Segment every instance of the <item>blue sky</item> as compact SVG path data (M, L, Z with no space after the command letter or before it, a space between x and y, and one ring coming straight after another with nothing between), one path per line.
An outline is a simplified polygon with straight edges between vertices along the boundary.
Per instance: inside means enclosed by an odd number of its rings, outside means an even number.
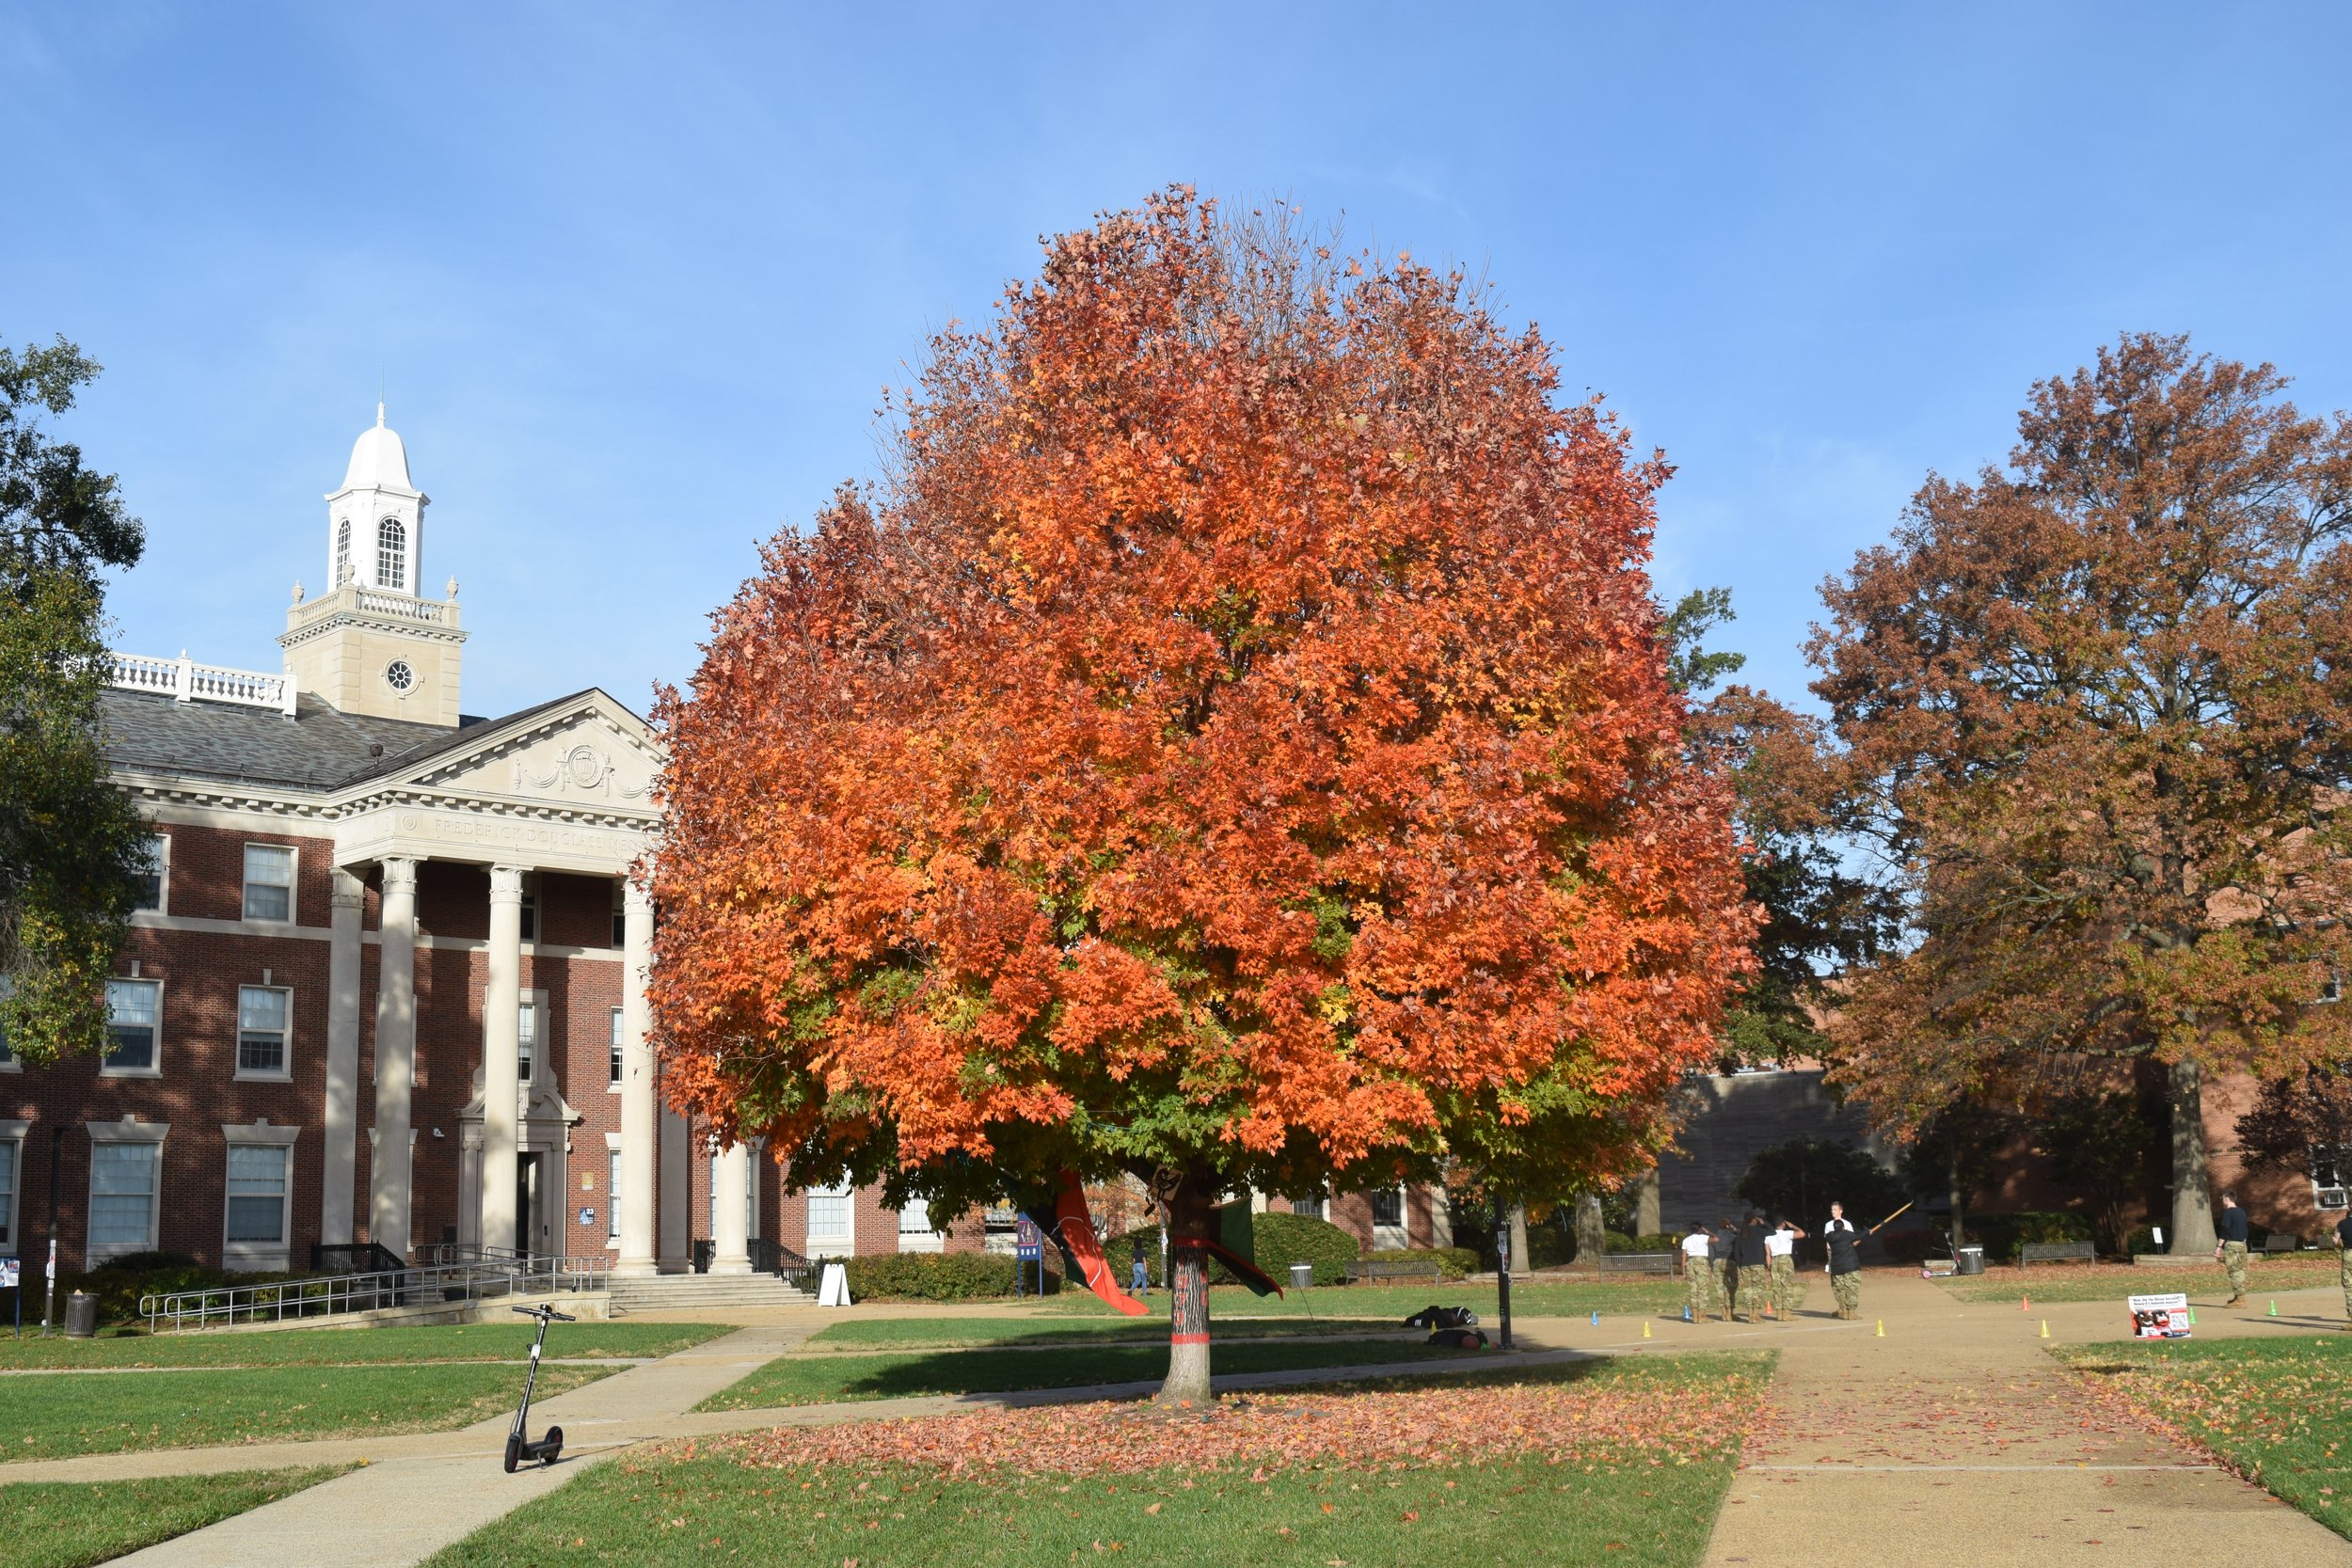
M643 708L652 681L688 675L707 614L752 567L755 540L808 517L837 481L873 470L881 388L904 381L930 328L985 315L1006 281L1033 269L1037 239L1182 180L1230 200L1285 198L1360 241L1480 268L1557 346L1567 388L1596 388L1681 469L1662 499L1661 588L1730 585L1753 678L1794 695L1817 583L1886 531L1923 476L2000 458L2029 382L2074 367L2122 329L2191 330L2211 352L2280 364L2308 408L2351 404L2352 13L2334 6L53 6L16 0L0 16L0 129L11 152L0 230L0 341L74 338L107 372L64 428L121 479L151 543L112 598L122 647L272 669L289 586L324 578L325 506L383 378L429 512L424 580L462 579L469 709L495 713L593 683Z

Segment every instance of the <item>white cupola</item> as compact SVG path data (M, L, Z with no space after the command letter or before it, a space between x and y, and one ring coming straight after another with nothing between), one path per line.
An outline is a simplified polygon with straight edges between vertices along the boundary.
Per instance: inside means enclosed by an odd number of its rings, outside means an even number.
M294 600L280 642L294 688L340 710L453 727L458 725L463 631L453 579L443 601L421 596L421 518L430 499L412 486L402 437L387 426L381 402L375 423L356 440L342 485L326 496L329 516L328 591Z
M428 499L411 485L402 437L386 425L384 404L379 402L375 425L363 431L356 441L341 488L326 495L329 511L328 589L356 586L416 596L421 578L421 520Z

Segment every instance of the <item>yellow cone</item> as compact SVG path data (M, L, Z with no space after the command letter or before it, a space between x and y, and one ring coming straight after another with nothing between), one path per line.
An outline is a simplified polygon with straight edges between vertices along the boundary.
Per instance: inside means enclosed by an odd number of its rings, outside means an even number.
M2047 1320L2042 1320L2040 1330L2040 1338L2047 1340L2050 1337Z
M1885 1333L1883 1319L1877 1320L1876 1328L1876 1337L1881 1338L1885 1338Z
M1652 1338L1651 1323L1645 1319L1643 1324L1643 1338L1646 1339Z

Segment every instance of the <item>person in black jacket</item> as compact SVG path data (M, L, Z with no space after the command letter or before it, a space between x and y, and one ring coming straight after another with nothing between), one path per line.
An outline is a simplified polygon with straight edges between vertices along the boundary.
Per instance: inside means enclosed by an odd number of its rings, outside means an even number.
M2215 1253L2227 1269L2233 1293L2225 1305L2235 1305L2246 1298L2249 1230L2247 1212L2239 1207L2233 1193L2226 1192L2221 1195L2222 1209L2218 1226L2219 1237Z
M1734 1254L1738 1271L1738 1284L1734 1308L1735 1316L1752 1322L1760 1322L1769 1295L1768 1250L1765 1242L1771 1230L1760 1210L1751 1209L1738 1234Z
M1830 1204L1830 1217L1822 1230L1828 1249L1828 1271L1837 1307L1836 1317L1850 1322L1859 1315L1859 1233L1852 1222L1845 1217L1841 1203Z
M2348 1213L2338 1225L2336 1232L2342 1251L2340 1261L2340 1279L2348 1320L2352 1320L2352 1213ZM2352 1330L2352 1321L2348 1321L2346 1327Z

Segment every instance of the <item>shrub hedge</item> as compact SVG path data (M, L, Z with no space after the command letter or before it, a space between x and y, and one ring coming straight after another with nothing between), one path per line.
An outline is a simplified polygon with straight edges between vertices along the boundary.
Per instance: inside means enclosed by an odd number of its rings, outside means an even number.
M1678 1251L1680 1243L1678 1235L1663 1233L1652 1233L1635 1236L1612 1231L1607 1233L1607 1250L1612 1253L1644 1254Z
M845 1262L852 1300L959 1302L1013 1296L1015 1292L1014 1259L990 1253L882 1254L831 1260ZM1051 1295L1062 1289L1058 1258L1049 1250L1045 1259L1044 1292ZM1033 1290L1037 1281L1033 1265L1028 1279Z
M1361 1248L1353 1235L1329 1222L1309 1216L1269 1212L1254 1215L1254 1248L1258 1264L1279 1284L1289 1286L1288 1266L1295 1262L1311 1263L1318 1287L1343 1283L1346 1266L1359 1258ZM1120 1285L1126 1284L1136 1245L1142 1243L1149 1279L1154 1288L1166 1289L1159 1227L1151 1225L1128 1232L1106 1243L1105 1254ZM1238 1283L1223 1265L1212 1259L1209 1277L1212 1285Z
M1459 1279L1480 1269L1480 1257L1474 1249L1461 1247L1378 1249L1364 1255L1364 1260L1374 1262L1436 1262L1446 1279ZM1534 1250L1531 1240L1530 1253Z

